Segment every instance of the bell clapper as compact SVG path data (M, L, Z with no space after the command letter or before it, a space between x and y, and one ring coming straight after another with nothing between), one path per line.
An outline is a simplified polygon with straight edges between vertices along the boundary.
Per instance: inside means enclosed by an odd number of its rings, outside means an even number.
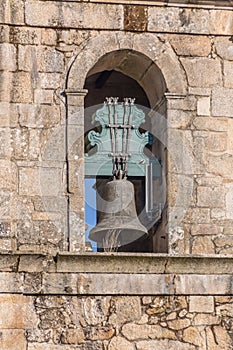
M120 246L121 245L119 240L119 236L121 232L121 230L117 229L112 229L108 230L104 238L103 239L103 250L106 252L116 252Z

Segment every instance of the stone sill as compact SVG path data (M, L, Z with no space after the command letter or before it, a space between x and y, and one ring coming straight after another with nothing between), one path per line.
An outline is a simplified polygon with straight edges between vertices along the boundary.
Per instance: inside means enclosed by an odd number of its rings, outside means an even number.
M17 252L13 253L0 253L0 271L29 272L79 273L101 273L156 274L216 274L232 274L233 268L233 255L176 255L149 253L74 253L63 252L53 256L45 253L34 253Z
M54 256L44 254L20 253L13 254L0 254L0 293L31 295L129 295L233 295L233 281L232 274L233 256L174 256L163 254L92 253L78 254L61 253Z
M69 255L63 253L57 256L57 271L62 272L72 272L113 273L134 273L149 274L153 273L162 274L172 273L187 274L223 274L221 273L231 274L233 270L233 257L225 256L208 255L206 256L191 256L189 255L179 256L164 254L150 254L146 253L142 254L127 253L94 253L78 255L69 254Z
M200 0L192 1L192 3L191 3L187 0L119 0L121 1L113 0L62 0L63 3L64 2L76 2L80 3L81 2L96 3L115 4L119 5L123 4L134 5L157 6L172 7L182 7L201 8L214 9L212 8L223 9L232 9L233 5L233 2L230 0ZM58 1L60 2L61 0L41 0L44 1L56 2Z

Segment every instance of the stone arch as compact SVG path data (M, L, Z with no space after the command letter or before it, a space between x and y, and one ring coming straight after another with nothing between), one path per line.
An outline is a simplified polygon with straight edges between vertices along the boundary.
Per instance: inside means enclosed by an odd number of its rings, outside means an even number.
M160 104L164 97L164 93L166 90L166 84L164 78L159 69L150 58L143 54L137 51L125 49L121 49L117 51L112 51L106 54L100 58L87 74L87 78L95 74L105 70L109 71L113 70L124 74L135 80L142 88L145 92L148 98L150 105L153 109Z
M85 80L95 65L95 69L99 69L98 62L103 57L109 58L109 55L122 55L122 59L124 58L122 53L134 56L134 60L140 60L150 72L148 71L148 77L155 76L156 71L160 73L166 83L166 92L180 94L185 94L187 89L186 77L183 69L176 55L168 42L160 40L159 37L154 34L146 33L137 34L127 33L107 33L98 35L89 41L85 47L77 53L71 64L67 78L67 89L72 90L82 89L84 86ZM132 77L136 80L139 77ZM122 66L117 68L122 70ZM122 60L121 64L125 64Z
M84 124L84 98L88 90L84 90L86 79L90 76L101 71L114 69L127 75L139 83L144 90L149 100L151 109L156 111L165 116L166 114L166 102L165 93L184 96L187 92L187 85L186 76L182 67L175 53L168 42L162 40L154 34L145 33L137 34L120 32L110 33L98 34L86 43L85 47L80 49L72 59L68 71L66 79L66 91L68 111L67 117L68 123L67 139L69 143L74 131L74 125L76 125L79 132L84 134L85 131ZM84 197L83 188L74 189L70 200L69 217L71 250L79 249L76 243L72 243L72 239L79 233L76 226L72 224L75 220L72 218L77 216L77 221L84 216L71 205L77 198L82 198L82 205L84 208ZM158 233L153 244L156 248L160 235L163 239L163 245L159 252L167 252L167 237L166 218L166 211L164 211L162 221L158 228L156 229ZM160 141L155 149L154 153L164 166L164 171L162 176L166 177L166 148ZM75 181L71 175L69 178L71 188ZM84 240L85 223L82 220L82 232ZM152 130L156 127L154 118L150 118L153 123ZM80 164L78 164L79 170L84 172L84 168L80 169ZM69 167L69 171L71 171L72 165L70 162ZM139 67L139 69L132 69L135 67ZM166 240L164 235L166 229ZM164 178L164 184L167 180Z

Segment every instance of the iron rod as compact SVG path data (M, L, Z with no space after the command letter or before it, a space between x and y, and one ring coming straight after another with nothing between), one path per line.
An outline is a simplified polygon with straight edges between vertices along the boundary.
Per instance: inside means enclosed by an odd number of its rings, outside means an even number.
M126 152L126 144L127 140L128 128L126 131L126 127L127 119L126 121L127 110L128 102L128 98L125 98L124 101L124 108L123 125L123 130L122 147L122 153L123 171L125 176L126 168L126 163L127 159ZM124 157L123 155L124 153Z
M118 168L120 161L118 153L119 152L118 147L118 128L114 128L115 140L115 152L117 155L116 159L115 160L117 171L118 173L119 169ZM114 114L114 123L117 124L117 112L116 107L118 100L118 98L113 98Z
M110 126L113 124L112 109L111 110L112 102L112 98L110 97L111 98L106 98L108 106L109 112L109 124L110 128L111 142L112 153L115 154L115 131L113 127ZM112 158L113 164L113 174L115 177L116 170L116 166L115 157Z
M131 135L132 119L133 115L132 111L133 109L132 107L134 103L135 99L130 98L129 100L130 104L130 110L129 112L128 125L131 127L127 129L127 138L126 147L126 151L125 153L127 154L126 163L126 168L125 170L127 174L128 170L128 161L129 145Z

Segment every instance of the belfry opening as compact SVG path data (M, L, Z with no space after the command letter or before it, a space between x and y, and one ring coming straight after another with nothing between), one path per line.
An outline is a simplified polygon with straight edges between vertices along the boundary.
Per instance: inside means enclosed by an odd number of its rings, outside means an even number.
M145 165L137 165L129 158L127 179L133 184L137 218L141 224L147 228L147 233L121 244L117 243L106 247L100 242L92 242L93 235L89 233L101 221L101 200L104 195L106 185L112 177L111 162L104 169L94 172L89 164L87 159L85 167L86 213L86 238L93 249L99 251L155 252L167 252L166 211L166 148L159 136L161 125L166 124L166 104L164 94L166 90L166 85L162 74L158 67L145 55L135 51L127 50L120 50L111 52L101 57L88 73L86 79L84 88L88 90L85 100L84 124L85 130L85 155L92 155L96 166L101 167L103 163L98 156L97 147L92 147L89 134L91 130L102 136L104 125L95 121L96 112L100 110L106 102L106 98L111 98L117 101L119 112L123 105L133 100L134 111L141 111L143 116L137 132L141 135L147 135L148 141L143 150L141 156L150 159L147 166L144 159L139 159L138 164L144 161ZM134 140L136 149L141 142L140 138ZM119 130L117 135L123 137L124 133ZM134 237L132 228L131 235ZM108 142L104 140L98 142Z

